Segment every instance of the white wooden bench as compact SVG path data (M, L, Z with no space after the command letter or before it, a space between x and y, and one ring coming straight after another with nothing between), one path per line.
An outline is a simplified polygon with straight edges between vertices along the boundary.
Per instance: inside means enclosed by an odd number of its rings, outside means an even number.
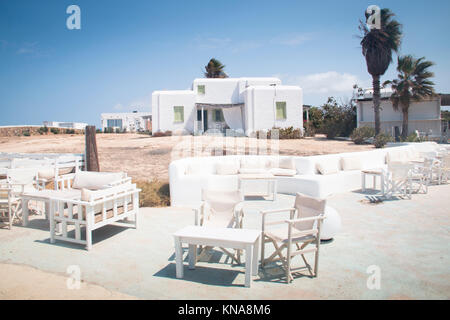
M92 249L92 231L109 224L128 227L131 226L138 227L139 200L139 193L141 190L136 188L136 184L124 184L117 186L102 190L94 191L82 190L81 200L50 198L50 229L51 243L55 243L55 240L61 240L86 245L87 250ZM81 227L85 227L85 239L81 239ZM131 222L128 220L131 216L135 218ZM70 233L70 229L74 230L73 234Z

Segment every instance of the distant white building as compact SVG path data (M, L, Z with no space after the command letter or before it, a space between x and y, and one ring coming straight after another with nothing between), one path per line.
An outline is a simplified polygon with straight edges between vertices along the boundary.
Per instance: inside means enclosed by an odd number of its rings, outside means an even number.
M434 136L440 136L442 131L441 116L441 106L444 100L441 101L441 95L437 95L433 97L419 102L412 102L409 109L408 135L417 130ZM389 98L393 92L388 89L381 89L381 110L380 114L381 126L381 131L394 134L396 126L401 131L402 126L402 111L394 111L392 103ZM374 127L373 90L367 89L362 96L357 99L357 127L366 126Z
M101 114L101 119L103 132L107 128L111 128L114 130L118 129L121 131L133 132L140 131L151 131L151 127L152 115L150 112L139 112L135 111L131 113L105 113Z
M297 86L289 86L281 85L281 80L277 78L202 78L193 80L192 90L154 91L152 95L152 132L176 131L181 130L191 133L203 133L209 130L218 130L222 132L229 129L248 134L260 130L268 130L274 127L282 128L291 127L297 128L303 131L302 109L303 103L302 89Z
M87 123L71 122L65 122L47 121L43 121L43 125L47 127L53 127L60 128L71 129L84 130L85 128L88 124Z

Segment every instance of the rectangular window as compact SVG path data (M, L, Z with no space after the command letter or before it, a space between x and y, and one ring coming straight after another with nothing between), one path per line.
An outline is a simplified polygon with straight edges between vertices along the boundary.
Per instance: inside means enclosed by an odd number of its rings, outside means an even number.
M184 122L184 106L174 106L174 122L176 123L180 123Z
M286 120L286 102L276 102L276 120Z
M223 113L221 109L216 109L214 110L213 111L213 115L212 113L213 119L213 121L216 122L224 122L224 120Z
M205 93L205 85L198 85L198 94L204 95Z
M120 127L121 129L122 125L122 119L108 119L107 122L107 127L112 127L110 128L116 127Z

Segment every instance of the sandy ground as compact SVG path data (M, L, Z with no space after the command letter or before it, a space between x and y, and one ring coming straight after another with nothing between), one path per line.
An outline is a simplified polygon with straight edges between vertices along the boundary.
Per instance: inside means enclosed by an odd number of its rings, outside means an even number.
M327 140L322 136L296 140L282 140L278 142L265 143L268 141L245 138L228 138L224 139L215 137L162 137L154 138L147 135L135 134L97 134L97 145L99 153L101 171L124 171L136 180L149 180L156 178L164 181L168 181L168 165L172 160L189 156L205 156L217 154L234 154L238 153L255 154L279 153L283 155L310 155L359 151L373 149L372 145L365 145L359 146L350 141ZM54 153L84 153L84 135L50 135L42 136L20 137L0 137L0 152Z
M119 292L111 291L100 286L81 281L79 289L68 289L67 282L71 283L67 275L63 276L58 274L46 272L29 266L0 263L0 269L2 274L7 276L0 277L0 300L13 300L17 299L24 300L44 299L57 300L64 300L68 299L73 300L91 300L95 299L108 300L128 300L137 298Z

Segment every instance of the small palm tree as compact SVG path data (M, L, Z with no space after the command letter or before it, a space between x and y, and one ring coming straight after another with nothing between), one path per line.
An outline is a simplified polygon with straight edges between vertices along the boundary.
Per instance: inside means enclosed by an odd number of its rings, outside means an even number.
M375 118L375 130L376 134L380 134L380 78L386 71L392 61L392 52L398 52L401 42L401 24L393 19L394 14L389 9L385 8L380 11L380 25L381 29L369 29L366 24L361 21L359 29L364 35L361 41L362 53L366 59L367 69L373 80L373 98ZM369 15L366 11L366 19Z
M402 112L403 119L402 124L402 138L406 138L408 134L408 114L410 105L412 101L420 101L428 97L432 97L434 94L433 82L428 79L435 75L427 69L435 64L433 62L425 60L425 56L417 59L410 55L406 55L404 56L398 57L398 63L397 68L398 74L398 78L394 80L384 82L383 86L390 85L393 92L390 99L392 101L394 110Z
M218 59L212 58L209 62L207 66L205 66L205 68L206 72L204 74L206 78L226 78L229 76L223 71L225 67Z

